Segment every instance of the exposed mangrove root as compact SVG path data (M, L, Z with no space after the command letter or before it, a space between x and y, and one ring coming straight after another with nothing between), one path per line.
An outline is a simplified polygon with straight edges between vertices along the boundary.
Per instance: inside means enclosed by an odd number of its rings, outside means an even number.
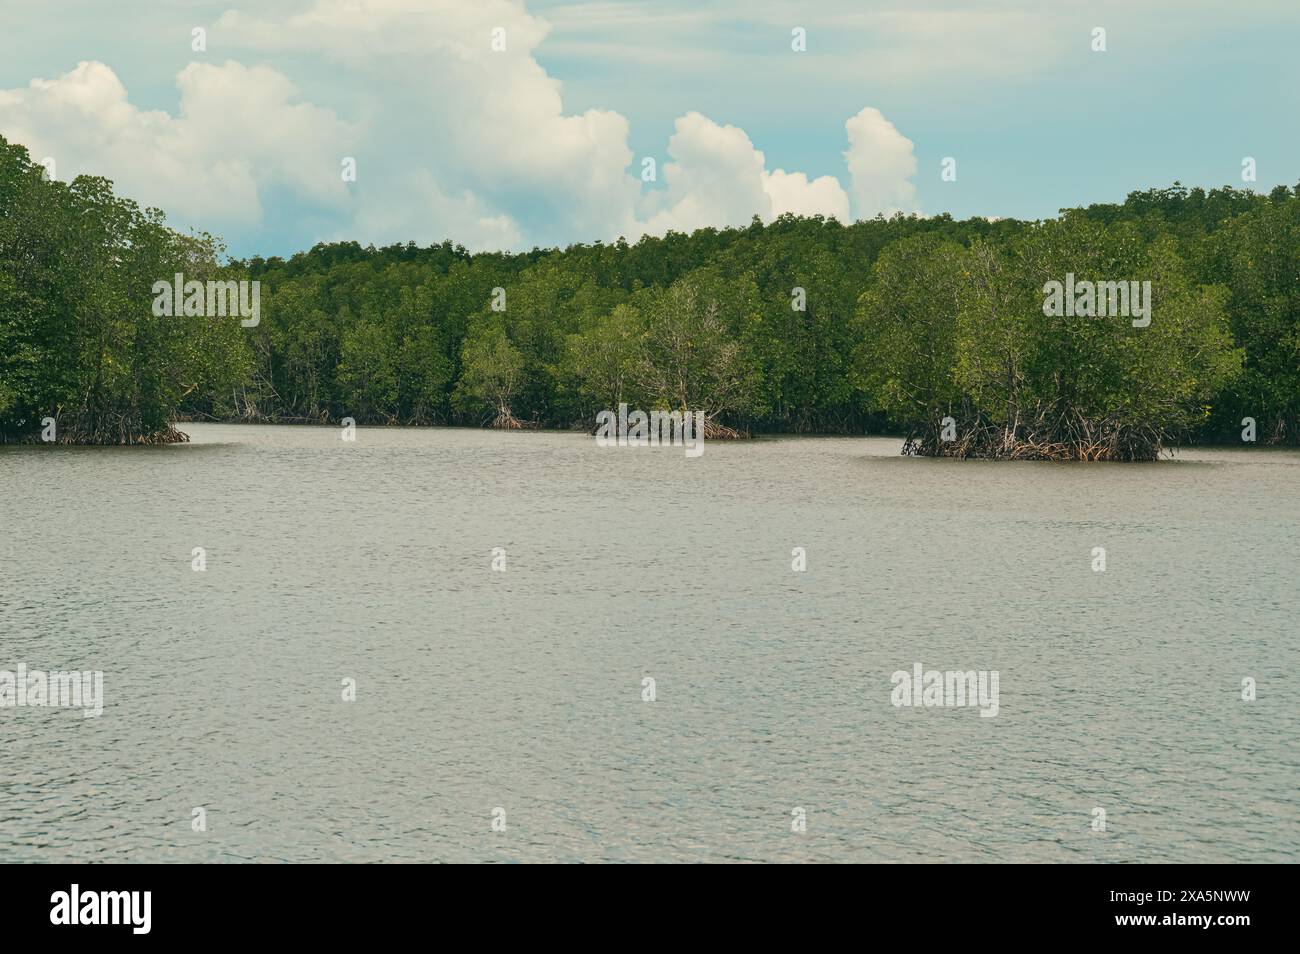
M83 445L157 445L189 442L189 435L170 424L166 427L149 433L139 433L124 429L100 430L88 434L72 429L59 434L56 443Z
M705 440L733 440L749 438L750 434L722 424L717 422L711 418L705 418L703 434Z
M494 429L512 430L525 429L527 425L513 416L508 409L502 409L491 422L490 427Z
M88 431L71 427L57 432L54 441L43 440L41 430L21 434L0 433L0 444L35 444L48 443L64 445L113 446L148 445L158 445L190 442L189 435L168 424L165 428L150 432L141 433L127 428L100 428Z
M950 457L961 459L1076 461L1116 461L1133 462L1158 460L1164 450L1163 434L1154 427L1118 425L1112 422L1091 422L1077 417L1069 421L1057 421L1055 427L1016 428L997 425L982 425L966 429L949 440L943 439L942 433L910 434L904 443L902 454L908 456Z

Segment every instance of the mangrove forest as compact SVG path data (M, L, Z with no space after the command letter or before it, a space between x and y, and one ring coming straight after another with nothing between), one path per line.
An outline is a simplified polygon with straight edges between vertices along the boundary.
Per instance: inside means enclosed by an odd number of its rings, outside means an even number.
M0 139L0 442L149 443L183 440L183 421L495 426L591 429L598 412L623 405L703 412L712 437L765 433L899 434L906 454L1029 459L1149 460L1182 441L1300 444L1300 188L1202 190L1181 185L1132 193L1122 202L1067 209L1042 222L896 215L855 222L783 216L768 224L514 253L469 251L449 241L429 247L325 243L291 257L229 260L218 238L169 229L162 213L117 196L102 177L52 182L22 147ZM154 289L175 277L202 283L258 283L259 319L179 307L160 318Z

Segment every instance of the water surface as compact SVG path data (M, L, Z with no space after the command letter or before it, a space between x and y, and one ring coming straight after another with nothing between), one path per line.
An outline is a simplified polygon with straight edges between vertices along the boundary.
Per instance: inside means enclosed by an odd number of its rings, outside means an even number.
M194 425L191 444L152 448L0 447L0 668L103 669L107 707L99 719L60 709L0 708L0 860L193 861L1295 861L1300 852L1297 800L1297 567L1300 563L1300 453L1202 448L1152 466L904 460L894 439L773 439L709 446L698 460L672 448L599 448L583 434L361 428L349 444L332 428ZM919 661L927 668L1000 671L1000 710L893 707L890 675ZM806 548L808 572L791 571L792 547ZM191 570L192 548L206 548L207 571ZM792 808L806 810L807 831L791 832ZM1241 701L1242 678L1257 680L1258 699ZM207 832L192 831L193 808L206 808ZM1090 831L1096 807L1107 811L1107 832ZM1106 547L1107 571L1091 571L1096 546ZM342 701L342 679L356 680L356 702ZM494 547L505 548L506 572L491 570ZM656 701L642 701L643 678L655 679ZM506 831L490 827L496 807L506 809Z

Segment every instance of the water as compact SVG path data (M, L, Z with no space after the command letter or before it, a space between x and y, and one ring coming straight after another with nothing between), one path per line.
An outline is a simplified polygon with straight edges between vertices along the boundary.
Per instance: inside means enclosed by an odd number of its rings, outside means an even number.
M0 447L0 668L103 669L106 704L101 718L50 708L0 708L0 860L567 861L1296 861L1300 846L1297 800L1297 568L1300 558L1300 453L1262 450L1196 450L1156 465L1073 465L900 459L896 439L777 439L710 445L699 460L669 448L600 448L580 434L362 428L351 445L335 429L188 425L193 444L153 448ZM890 675L918 663L930 668L999 671L999 715L982 719L977 708L894 708ZM807 573L791 571L792 547L807 548ZM192 548L206 548L207 571L191 570ZM1258 699L1241 700L1242 677L1257 680ZM1090 569L1095 546L1106 547L1107 571ZM493 547L506 549L506 573L491 570ZM805 809L807 831L791 832L792 809ZM1107 832L1090 831L1096 807L1106 809ZM191 830L194 808L205 808L207 831ZM356 702L343 702L343 679L356 680ZM641 700L645 676L655 679L656 701ZM492 831L493 809L505 809L506 831Z

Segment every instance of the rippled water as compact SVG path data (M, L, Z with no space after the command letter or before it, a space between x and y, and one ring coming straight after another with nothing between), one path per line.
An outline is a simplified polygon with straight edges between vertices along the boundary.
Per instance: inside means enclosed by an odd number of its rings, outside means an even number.
M598 448L582 434L362 428L351 445L335 429L188 425L193 444L155 448L0 447L0 668L104 670L106 706L99 719L52 708L0 708L0 860L431 860L1294 861L1299 856L1297 679L1300 453L1262 450L1195 450L1158 465L1015 464L901 459L893 439L772 439L710 446L699 460L669 448ZM995 719L972 708L895 708L890 674L919 662L927 668L998 670L1001 702ZM792 547L807 548L807 573L791 571ZM206 548L207 571L191 570L192 548ZM1106 547L1107 571L1090 569L1095 546ZM1107 832L1090 831L1095 807L1106 809ZM506 549L506 573L491 570L493 547ZM792 809L805 809L808 830L791 832ZM1257 680L1258 699L1242 701L1242 678ZM207 831L192 831L193 808L206 809ZM356 679L356 702L342 701L343 679ZM492 831L493 809L505 808L506 831ZM642 701L644 677L655 679L656 701Z

